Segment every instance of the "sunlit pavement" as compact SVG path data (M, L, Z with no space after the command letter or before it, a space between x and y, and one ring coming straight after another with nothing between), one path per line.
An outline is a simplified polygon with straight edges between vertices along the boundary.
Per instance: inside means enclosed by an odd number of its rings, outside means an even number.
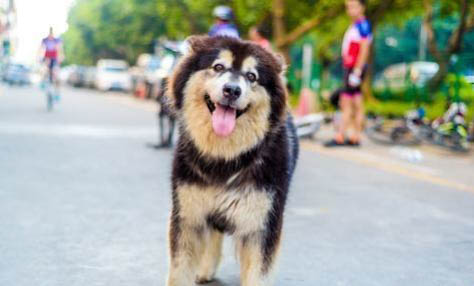
M2 88L0 95L0 285L30 286L35 285L164 285L167 261L166 246L166 231L169 208L171 152L150 150L145 144L156 141L154 103L136 101L123 94L107 94L84 90L63 89L63 100L52 113L47 113L44 96L37 88ZM286 213L284 237L276 286L352 285L474 285L474 193L472 157L458 158L420 149L424 159L415 162L398 149L384 149L368 144L361 149L325 150L317 143L305 141ZM226 247L226 255L218 274L220 281L209 285L238 285L238 271L230 242Z

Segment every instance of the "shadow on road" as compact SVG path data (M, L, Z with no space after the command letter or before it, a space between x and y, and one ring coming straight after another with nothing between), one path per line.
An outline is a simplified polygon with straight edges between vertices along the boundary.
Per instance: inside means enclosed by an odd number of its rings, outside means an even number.
M212 282L213 283L205 284L203 285L210 286L236 286L240 285L240 283L238 279L233 279L231 283L224 282L218 279L217 279Z

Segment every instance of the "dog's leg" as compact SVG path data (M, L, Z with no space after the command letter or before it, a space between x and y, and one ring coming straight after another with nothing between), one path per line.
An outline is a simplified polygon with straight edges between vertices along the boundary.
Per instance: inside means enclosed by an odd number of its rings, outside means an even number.
M204 249L203 256L202 254L198 272L196 280L197 283L202 284L211 282L214 278L216 272L221 258L222 245L223 237L222 233L215 230L211 230L205 235Z
M172 217L170 224L169 236L170 242L170 269L166 286L190 286L195 285L196 272L202 253L203 231L198 228L192 227L180 222L180 220Z
M241 271L241 286L268 286L272 285L272 271L274 270L276 261L278 255L280 239L280 230L273 232L267 230L261 233L252 235L238 240L237 244Z

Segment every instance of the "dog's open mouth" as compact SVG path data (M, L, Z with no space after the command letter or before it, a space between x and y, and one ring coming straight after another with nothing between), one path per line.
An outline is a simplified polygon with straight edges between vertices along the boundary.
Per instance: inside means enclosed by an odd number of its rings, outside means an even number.
M212 125L215 133L220 136L225 137L229 136L233 131L235 127L236 123L236 119L249 110L249 106L242 110L237 109L232 107L228 105L224 105L219 103L215 103L211 100L210 96L206 94L205 99L206 104L212 116Z

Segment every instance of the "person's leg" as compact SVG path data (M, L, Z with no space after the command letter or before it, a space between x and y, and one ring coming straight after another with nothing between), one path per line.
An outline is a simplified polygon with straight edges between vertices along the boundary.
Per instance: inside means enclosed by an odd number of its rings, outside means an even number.
M352 143L360 143L362 130L363 130L363 126L365 117L365 114L363 104L363 96L360 94L358 94L354 96L353 105L355 115L354 122L354 133L351 139Z
M47 59L48 77L49 84L54 84L54 59L48 58L50 59Z
M165 133L164 128L165 124L164 122L166 115L161 111L160 111L158 116L159 126L159 143L157 144L161 145L165 144Z
M58 60L56 60L54 61L53 70L53 76L56 93L56 100L59 101L60 99L61 92L60 91L60 81L59 76L60 68Z
M336 135L335 140L339 143L343 143L348 127L350 126L352 114L352 96L348 94L344 93L341 95L340 102L340 106L342 114L341 119L339 130Z
M324 144L326 147L341 146L345 145L345 139L346 133L351 123L352 111L352 100L354 93L354 89L350 86L349 81L350 69L345 69L343 81L344 81L343 87L340 91L339 106L341 112L341 116L339 126L334 138L330 141Z
M171 147L173 144L173 137L175 129L175 120L173 116L172 115L168 115L169 125L168 143L168 145Z
M342 93L339 102L341 113L340 121L335 135L333 139L323 144L327 147L345 146L345 136L348 128L351 122L352 112L352 95L346 93Z

